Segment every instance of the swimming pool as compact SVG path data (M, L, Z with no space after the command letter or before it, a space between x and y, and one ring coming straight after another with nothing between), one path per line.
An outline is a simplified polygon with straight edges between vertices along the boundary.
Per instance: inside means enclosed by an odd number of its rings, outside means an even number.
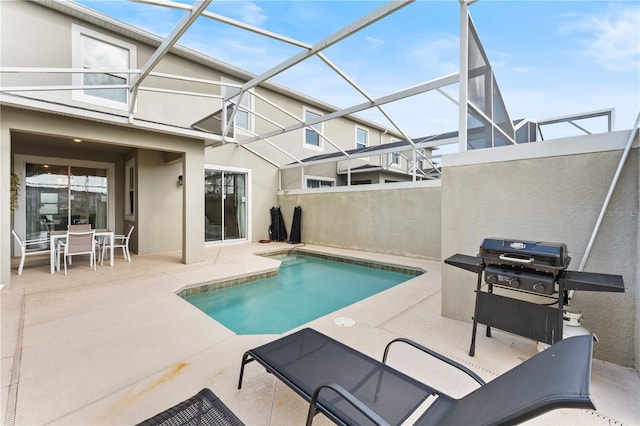
M282 262L277 276L257 280L252 282L195 294L181 296L186 300L237 334L279 334L399 284L423 272L407 270L401 272L305 255L288 255L272 256Z

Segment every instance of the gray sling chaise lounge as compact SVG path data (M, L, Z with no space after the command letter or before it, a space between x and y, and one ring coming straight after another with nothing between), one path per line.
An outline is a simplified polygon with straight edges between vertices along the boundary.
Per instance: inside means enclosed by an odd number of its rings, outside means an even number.
M246 352L243 356L237 388L241 388L245 365L255 360L310 403L307 425L312 423L314 415L319 411L336 423L341 425L386 424L396 425L402 423L432 394L437 397L415 424L424 425L486 425L519 423L557 408L595 408L589 396L592 348L592 336L577 336L559 342L485 385L481 378L462 365L407 339L396 339L387 345L382 363L312 329L307 328ZM482 386L460 399L456 399L428 385L412 378L385 364L390 345L399 342L407 344L439 359L471 376Z

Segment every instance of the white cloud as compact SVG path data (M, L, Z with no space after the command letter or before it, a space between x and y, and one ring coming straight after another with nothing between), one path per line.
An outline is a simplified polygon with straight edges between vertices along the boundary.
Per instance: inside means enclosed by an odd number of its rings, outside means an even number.
M582 49L580 55L593 60L606 70L613 71L624 71L637 69L640 65L640 7L635 5L625 7L621 6L613 7L601 14L595 15L573 15L559 30L562 35L575 36Z
M238 2L233 4L236 9L240 20L251 25L260 26L267 18L262 8L256 4L251 2Z
M378 38L375 38L369 36L365 38L367 42L366 50L368 51L375 50L379 48L385 44L385 41Z
M458 71L459 51L459 36L451 34L441 33L435 35L418 47L409 50L410 63L417 63L425 69L435 72L437 76L447 74Z

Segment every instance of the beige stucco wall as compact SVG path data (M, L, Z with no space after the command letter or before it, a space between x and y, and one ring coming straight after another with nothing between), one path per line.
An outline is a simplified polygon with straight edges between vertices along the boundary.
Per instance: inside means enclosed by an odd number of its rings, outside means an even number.
M415 257L432 258L440 259L440 202L441 190L439 185L429 184L424 186L412 188L391 188L372 191L362 187L354 187L348 190L281 195L277 199L282 211L287 231L290 233L294 207L298 205L302 207L301 236L303 242L329 246Z
M137 154L137 174L138 178L137 187L138 233L138 253L143 254L182 250L183 203L182 194L184 187L177 184L178 176L182 174L182 163L166 164L163 153L159 151L144 149L138 149ZM201 211L194 211L187 208L187 219L201 221Z
M627 139L630 132L619 132L606 135L594 135L574 141L554 141L458 154L462 161L452 156L443 161L442 192L442 259L457 253L476 255L483 237L497 237L539 241L561 242L567 244L572 261L569 268L575 270L579 266ZM601 339L594 351L595 357L632 367L638 350L636 321L637 315L638 261L638 149L636 145L628 159L584 271L623 275L626 288L626 293L576 292L571 306L584 314L583 325ZM448 265L442 265L442 312L445 316L467 321L472 319L476 275ZM479 333L478 352L482 351L483 333ZM554 148L572 147L564 153Z

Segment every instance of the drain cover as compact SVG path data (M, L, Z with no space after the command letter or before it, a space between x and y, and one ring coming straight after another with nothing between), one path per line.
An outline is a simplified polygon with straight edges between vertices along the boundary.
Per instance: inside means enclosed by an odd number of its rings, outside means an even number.
M339 318L334 319L334 324L341 327L349 327L353 326L357 323L354 319L347 317L337 317Z

